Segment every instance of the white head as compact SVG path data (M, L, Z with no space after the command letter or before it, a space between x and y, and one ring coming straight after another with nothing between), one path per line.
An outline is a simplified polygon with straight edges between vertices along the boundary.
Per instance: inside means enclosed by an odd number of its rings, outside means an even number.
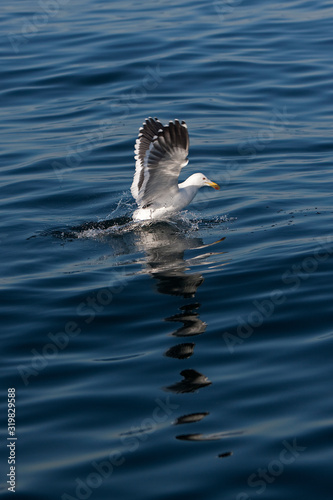
M204 174L200 173L196 173L192 175L185 181L185 182L194 186L197 186L198 188L206 186L214 187L213 188L219 191L220 187L217 183L213 182L204 175Z

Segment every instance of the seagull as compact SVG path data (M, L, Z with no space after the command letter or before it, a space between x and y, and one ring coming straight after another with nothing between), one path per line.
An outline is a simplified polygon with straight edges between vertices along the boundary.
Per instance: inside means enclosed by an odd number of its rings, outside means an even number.
M186 122L175 119L164 126L157 118L148 117L139 130L139 134L135 144L134 157L136 161L134 178L131 187L131 193L138 206L133 215L133 220L156 220L168 218L185 208L193 199L201 187L210 186L219 191L220 186L210 180L202 173L194 173L183 182L178 185L178 179L181 169L188 164L189 138Z

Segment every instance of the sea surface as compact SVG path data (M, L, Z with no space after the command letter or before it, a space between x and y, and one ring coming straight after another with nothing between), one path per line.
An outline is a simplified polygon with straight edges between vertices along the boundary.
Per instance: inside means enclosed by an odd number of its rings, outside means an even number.
M296 500L332 500L333 422L333 332L332 309L333 259L333 2L326 0L213 0L125 1L89 0L4 0L1 4L0 154L1 346L0 380L1 396L0 497L21 500ZM165 123L176 118L186 121L190 136L190 163L181 173L181 180L198 171L221 185L221 190L202 189L189 208L171 220L150 224L134 223L131 218L136 205L129 191L134 171L133 147L139 128L147 116L156 116ZM11 437L7 430L7 388L15 389L16 431ZM10 456L16 460L12 475L16 496L9 489Z

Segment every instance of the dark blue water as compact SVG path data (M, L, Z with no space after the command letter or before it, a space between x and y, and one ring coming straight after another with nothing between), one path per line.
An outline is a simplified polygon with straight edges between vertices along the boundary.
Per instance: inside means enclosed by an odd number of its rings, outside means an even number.
M333 262L333 160L332 130L333 116L333 4L328 1L249 2L240 0L115 2L103 0L3 1L1 31L1 316L1 495L8 498L7 388L16 388L16 499L162 500L167 499L229 500L280 499L332 499L333 351L332 302ZM176 220L145 226L130 221L135 205L129 190L134 172L133 145L145 117L156 116L164 122L176 118L186 121L190 135L190 162L181 179L199 170L221 185L221 191L202 190L187 211Z

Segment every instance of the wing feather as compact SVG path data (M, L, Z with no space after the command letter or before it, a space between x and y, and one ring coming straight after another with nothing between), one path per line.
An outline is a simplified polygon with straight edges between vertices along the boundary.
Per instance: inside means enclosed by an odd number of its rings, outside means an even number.
M186 124L178 120L170 121L168 125L163 125L158 119L149 117L139 130L139 134L135 146L135 152L136 168L131 190L133 196L140 207L149 206L153 205L157 207L162 206L170 200L178 191L178 178L181 170L188 162L189 138Z

